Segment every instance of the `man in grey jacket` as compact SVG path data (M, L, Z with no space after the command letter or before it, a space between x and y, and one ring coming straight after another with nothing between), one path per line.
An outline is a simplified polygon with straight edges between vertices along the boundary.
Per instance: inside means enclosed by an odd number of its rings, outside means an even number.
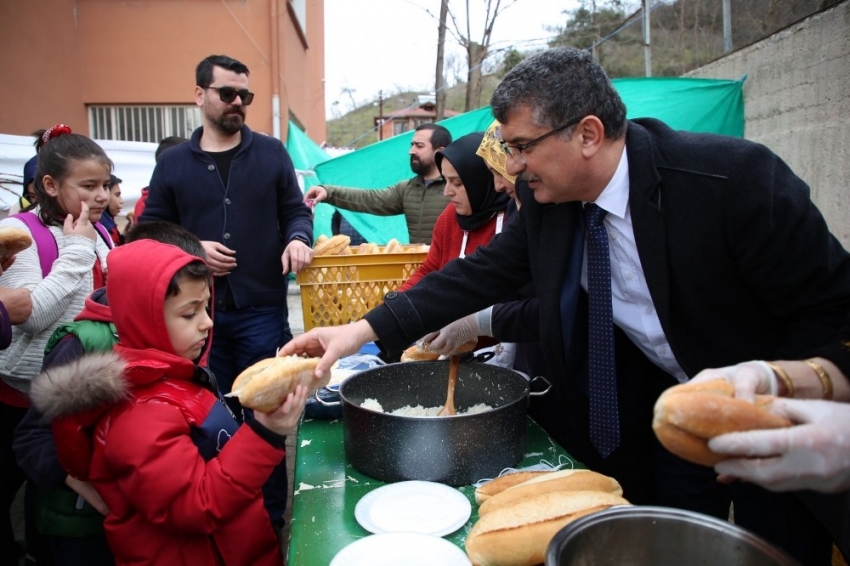
M448 200L443 194L445 183L435 163L434 156L437 151L449 145L453 140L447 128L431 123L426 123L416 127L409 152L411 169L417 176L384 189L370 190L329 185L316 185L306 192L305 201L325 202L339 208L357 212L364 212L382 216L404 214L411 242L430 244L436 219L448 204Z

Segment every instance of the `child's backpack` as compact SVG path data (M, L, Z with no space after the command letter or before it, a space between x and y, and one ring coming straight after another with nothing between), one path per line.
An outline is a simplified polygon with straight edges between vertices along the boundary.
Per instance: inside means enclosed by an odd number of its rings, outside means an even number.
M22 212L10 216L16 218L25 224L29 229L38 250L39 258L43 277L47 277L51 270L53 264L58 257L58 246L52 233L36 214L29 212ZM114 247L112 239L104 227L98 221L94 225L96 229L109 248Z

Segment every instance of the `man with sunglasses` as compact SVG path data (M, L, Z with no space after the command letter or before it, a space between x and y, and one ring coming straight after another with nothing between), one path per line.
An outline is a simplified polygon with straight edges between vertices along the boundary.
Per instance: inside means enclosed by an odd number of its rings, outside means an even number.
M287 301L288 273L296 273L309 264L312 258L312 218L310 210L304 204L292 162L281 140L256 134L245 124L247 107L253 102L254 94L249 89L248 68L241 62L223 55L211 55L200 62L196 69L195 103L202 109L203 125L194 131L190 140L163 153L152 175L148 199L140 221L155 220L171 221L186 227L201 240L214 275L214 295L211 306L214 314L214 337L210 353L210 367L222 392L228 393L236 376L247 367L262 359L274 356L277 348L292 338L288 322ZM286 497L285 462L274 476L273 504L266 498L273 520L279 523L282 519ZM242 410L234 398L231 407L239 417Z
M652 431L653 406L662 390L691 378L704 369L728 366L754 359L804 359L837 333L850 309L850 255L829 231L806 186L780 158L761 145L731 137L674 131L656 119L626 120L626 108L605 72L588 51L555 47L527 59L510 71L495 90L491 104L508 155L507 172L524 178L516 184L523 208L502 234L461 261L452 262L404 293L389 292L384 303L348 327L314 329L283 348L280 354L325 353L317 371L322 373L336 358L356 351L358 344L379 338L388 349L406 344L457 319L495 303L532 281L539 299L537 331L553 383L550 393L530 400L530 414L580 462L617 479L631 502L685 508L727 519L733 499L735 521L788 551L803 564L830 564L831 538L795 493L771 493L751 484L719 484L714 469L690 464L661 448Z

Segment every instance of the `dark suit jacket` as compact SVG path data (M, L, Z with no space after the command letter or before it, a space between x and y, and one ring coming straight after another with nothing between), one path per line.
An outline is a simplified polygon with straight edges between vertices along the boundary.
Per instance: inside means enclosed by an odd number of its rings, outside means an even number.
M828 230L823 217L811 201L809 188L780 158L761 145L735 138L674 131L655 119L629 121L626 144L629 165L630 207L639 256L660 322L680 367L691 377L704 368L724 366L751 359L796 359L831 340L850 310L850 256ZM580 234L581 203L538 204L525 184L518 184L522 206L519 217L485 247L427 277L407 293L389 293L384 304L365 316L384 343L404 345L458 318L492 304L532 280L540 300L540 341L555 383L542 418L534 414L548 432L589 467L611 472L612 461L628 475L630 454L645 454L651 438L651 408L659 392L675 381L646 360L620 331L617 336L618 382L623 444L606 463L589 447L585 363L586 345L583 318L586 299L579 287L582 248Z

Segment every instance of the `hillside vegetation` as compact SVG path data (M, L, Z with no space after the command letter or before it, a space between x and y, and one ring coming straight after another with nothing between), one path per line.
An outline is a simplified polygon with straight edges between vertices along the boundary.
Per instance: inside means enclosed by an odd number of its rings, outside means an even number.
M652 76L679 76L708 63L724 55L722 0L678 0L660 3L656 0L656 8L650 12ZM551 47L567 45L592 50L611 78L645 76L645 60L640 12L625 12L626 0L596 0L582 5L592 6L592 10L583 7L569 13L566 26L551 28L556 34L550 43ZM844 0L731 0L732 49L738 49L764 38L816 12ZM328 144L337 146L362 147L379 141L373 124L380 111L377 103L364 105L341 117L327 122ZM509 48L506 52L492 53L485 68L492 72L485 76L479 107L487 104L499 80L515 65L533 52L520 52ZM417 95L425 93L405 92L386 97L383 102L384 116L417 104ZM447 90L447 108L461 113L464 107L466 83L459 83Z
M327 121L327 143L332 146L361 148L379 141L374 125L379 113L379 105L370 103L359 107L339 118ZM389 117L392 113L417 105L418 96L427 93L417 92L402 92L383 99L383 109L384 117ZM466 83L460 83L446 90L447 96L446 105L447 109L462 113L464 107ZM494 89L500 79L494 75L485 77L484 88L482 94L482 106L487 105Z

